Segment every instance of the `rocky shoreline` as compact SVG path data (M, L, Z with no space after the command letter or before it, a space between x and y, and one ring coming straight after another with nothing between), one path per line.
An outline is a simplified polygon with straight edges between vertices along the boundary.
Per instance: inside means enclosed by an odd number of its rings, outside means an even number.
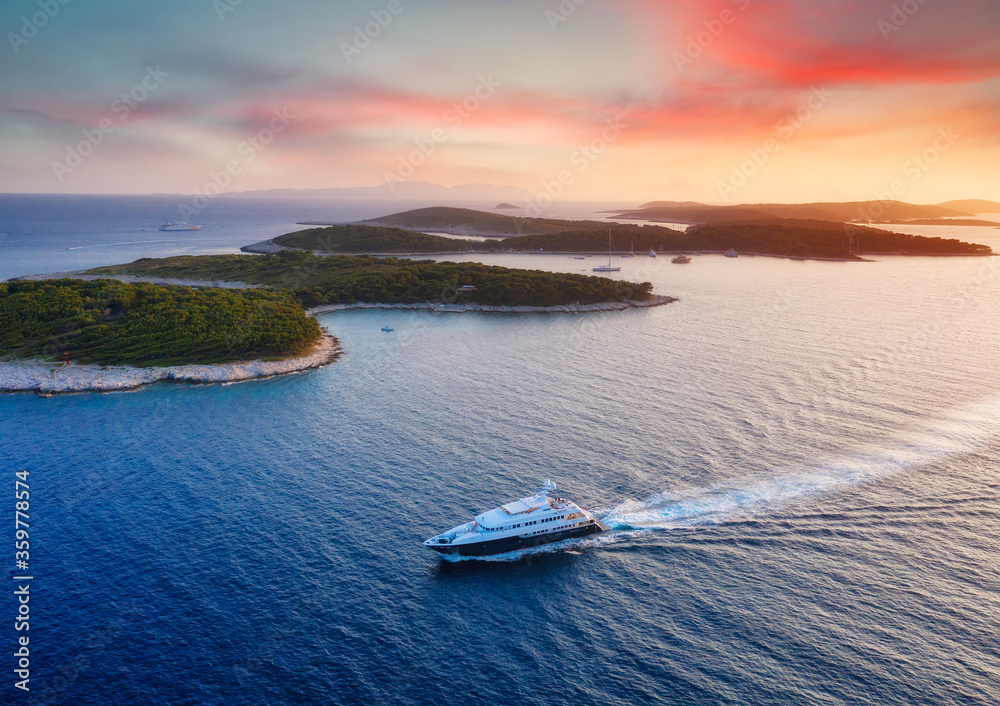
M430 302L406 304L364 303L323 305L308 309L306 313L312 316L322 313L358 309L380 309L425 310L442 312L533 313L581 313L605 311L621 311L633 308L648 308L668 304L678 300L672 296L653 295L649 300L629 300L582 305L578 304L545 307L537 306L492 306L469 303L465 304L445 304Z
M14 278L11 281L40 281L54 279L76 279L88 281L103 279L111 279L129 283L147 283L161 285L165 285L235 289L263 289L265 285L260 285L234 281L182 279L177 278L151 277L135 275L87 275L84 270L43 274L27 275Z
M592 251L548 251L526 250L507 252L484 250L453 250L436 252L360 252L312 251L317 255L323 256L340 255L371 255L377 257L423 257L476 254L495 255L531 255L606 256L606 252ZM785 259L812 261L860 262L872 262L862 257L846 258L789 255L753 252L740 252L741 256L767 257ZM285 250L296 250L275 243L271 240L264 240L241 247L242 252L257 254L272 254ZM680 254L689 254L691 250L658 251L657 255L668 257ZM700 254L721 255L725 251L719 250L700 250ZM877 255L906 255L906 253L873 253L864 254ZM955 253L959 256L975 256L979 254Z
M251 380L304 371L332 363L341 355L342 350L338 340L329 334L324 334L314 350L305 355L276 361L256 360L224 364L195 364L161 367L108 366L54 363L35 360L6 362L0 361L0 392L37 392L43 394L94 391L105 392L135 389L155 382L168 381L195 383L221 383Z
M42 395L79 392L105 392L131 390L162 381L197 383L225 383L258 379L303 371L324 366L336 360L342 352L339 341L325 332L320 342L312 352L303 356L274 361L255 360L228 364L193 364L159 367L138 367L126 365L105 366L32 360L18 361L0 361L0 392L36 392ZM309 309L305 312L311 316L328 312L356 309L426 310L441 312L531 313L579 313L622 310L659 306L678 301L674 297L654 295L649 299L580 305L536 306L493 306L474 304L448 304L429 302L410 304L361 303L325 305ZM80 270L56 273L22 276L18 280L39 280L69 278L86 280L113 279L133 283L137 282L194 287L216 287L237 289L258 288L262 285L216 280L199 280L123 275L85 275Z
M273 243L273 239L268 239L243 246L239 249L243 252L258 254L273 254L290 248Z

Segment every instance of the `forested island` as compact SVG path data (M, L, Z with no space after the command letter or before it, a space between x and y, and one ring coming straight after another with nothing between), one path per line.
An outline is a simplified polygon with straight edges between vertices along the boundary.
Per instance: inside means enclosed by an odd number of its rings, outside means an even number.
M576 304L587 305L610 302L643 301L651 299L651 282L634 283L593 276L507 268L472 262L461 263L345 255L319 256L306 251L286 250L273 255L258 256L242 255L183 256L160 259L141 259L129 264L87 270L90 275L125 275L243 282L286 290L304 307L356 303L411 304L426 302L514 307L520 306L547 307Z
M168 366L192 363L225 363L253 358L282 358L306 353L317 344L321 334L319 325L287 291L239 290L160 286L144 283L129 284L113 280L84 281L73 279L0 282L0 358L64 360L64 356L77 363L104 365Z
M372 252L377 253L420 253L457 252L469 249L476 241L451 238L395 228L352 224L345 224L321 228L316 228L284 234L273 239L274 244L288 248L329 252L352 253Z
M445 207L428 207L398 213L358 222L362 225L403 228L409 230L446 232L455 235L490 237L503 237L509 235L537 235L561 232L572 221L514 216L463 208Z
M299 371L328 364L341 353L336 339L323 333L313 314L331 308L386 306L492 311L589 311L654 306L675 300L651 294L651 284L624 282L598 277L462 263L361 256L320 256L301 250L285 250L273 255L186 256L160 259L141 259L125 265L96 268L67 277L42 275L0 283L0 391L34 390L42 393L129 389L160 380L225 382ZM166 280L167 285L142 282L153 278ZM139 280L122 283L115 276Z
M594 253L607 252L609 227L616 251L719 252L732 248L741 252L785 257L860 260L864 254L945 255L989 255L992 251L988 246L951 239L903 234L864 225L817 219L761 218L693 225L682 231L661 226L591 221L567 221L513 218L482 213L493 219L501 219L509 229L539 230L542 226L552 232L477 241L436 236L396 227L348 224L303 230L274 238L270 244L282 247L333 253L370 253L527 252ZM412 211L383 219L412 223L427 215L432 220L440 219L442 211L459 211L468 219L467 209L442 209Z
M617 217L647 220L656 220L695 224L723 223L746 220L777 219L793 219L820 220L842 223L863 221L888 222L902 222L914 219L947 218L970 216L974 213L963 209L974 203L970 201L956 201L933 205L919 205L893 200L799 203L791 204L772 203L768 204L713 205L694 202L653 201L636 208L617 212Z

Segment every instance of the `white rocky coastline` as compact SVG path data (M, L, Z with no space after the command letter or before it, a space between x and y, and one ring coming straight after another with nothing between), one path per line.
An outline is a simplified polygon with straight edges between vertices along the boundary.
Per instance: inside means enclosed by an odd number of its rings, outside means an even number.
M193 364L161 367L105 366L32 360L18 361L0 361L0 392L34 392L45 394L95 391L102 392L130 390L161 381L174 381L194 383L225 383L257 379L298 372L323 366L336 360L343 352L337 339L325 333L317 347L307 355L275 361L256 360L224 364ZM317 306L305 311L310 316L328 312L355 309L385 309L426 310L440 312L539 313L578 313L622 310L657 306L677 301L672 297L653 294L649 300L630 300L583 305L577 304L545 307L537 306L491 306L475 304L448 304L429 302L410 304L361 303ZM90 280L103 279L194 287L216 287L238 289L258 288L262 286L239 282L180 279L123 275L105 276L87 275L73 271L19 277L20 281L66 278Z
M342 352L337 338L324 334L316 348L306 355L274 361L257 360L224 364L196 364L143 368L125 365L103 367L98 365L53 363L35 360L6 362L0 361L0 391L11 392L65 393L69 392L129 390L160 381L176 381L194 383L217 383L243 381L302 371L323 366L336 360Z
M82 270L30 275L13 278L13 281L39 281L55 279L75 279L89 281L104 279L110 279L130 283L151 283L149 284L236 289L262 289L266 286L236 281L186 279L131 275L88 275Z
M270 239L243 246L239 249L243 252L261 254L272 254L289 249L283 246L274 243L273 239Z
M649 300L628 300L581 305L577 304L549 306L492 306L469 303L463 304L447 304L428 302L409 304L364 303L321 305L307 310L307 314L314 316L321 313L358 309L382 309L427 310L441 312L480 312L503 313L580 313L606 311L620 311L632 308L647 308L667 304L678 300L672 297L653 294Z

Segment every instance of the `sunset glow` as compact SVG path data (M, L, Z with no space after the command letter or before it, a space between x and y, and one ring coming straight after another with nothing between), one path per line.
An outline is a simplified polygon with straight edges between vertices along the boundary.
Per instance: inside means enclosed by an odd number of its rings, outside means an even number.
M399 179L454 185L485 182L540 192L567 171L560 198L640 201L662 199L730 202L848 200L877 198L897 179L905 184L904 200L921 203L957 198L1000 198L995 168L1000 162L1000 8L994 0L811 3L800 0L623 1L475 2L267 3L188 0L149 7L107 2L42 3L17 0L0 9L5 38L0 77L0 190L9 192L106 193L192 193L235 160L239 164L222 190L372 186ZM278 129L270 124L277 110L289 117Z

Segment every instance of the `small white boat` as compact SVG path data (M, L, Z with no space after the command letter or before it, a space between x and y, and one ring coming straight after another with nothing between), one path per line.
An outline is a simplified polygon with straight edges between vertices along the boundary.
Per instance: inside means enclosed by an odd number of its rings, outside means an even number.
M193 225L186 222L166 222L159 227L159 231L195 231L200 229L202 225Z
M724 257L734 258L738 257L738 252L734 249L730 248L724 252Z
M651 249L648 253L648 257L653 258L654 258L657 256L654 250Z
M387 324L381 327L382 332L390 332L395 331L393 327Z
M671 259L671 262L675 264L686 264L691 262L691 258L685 255L678 255Z

